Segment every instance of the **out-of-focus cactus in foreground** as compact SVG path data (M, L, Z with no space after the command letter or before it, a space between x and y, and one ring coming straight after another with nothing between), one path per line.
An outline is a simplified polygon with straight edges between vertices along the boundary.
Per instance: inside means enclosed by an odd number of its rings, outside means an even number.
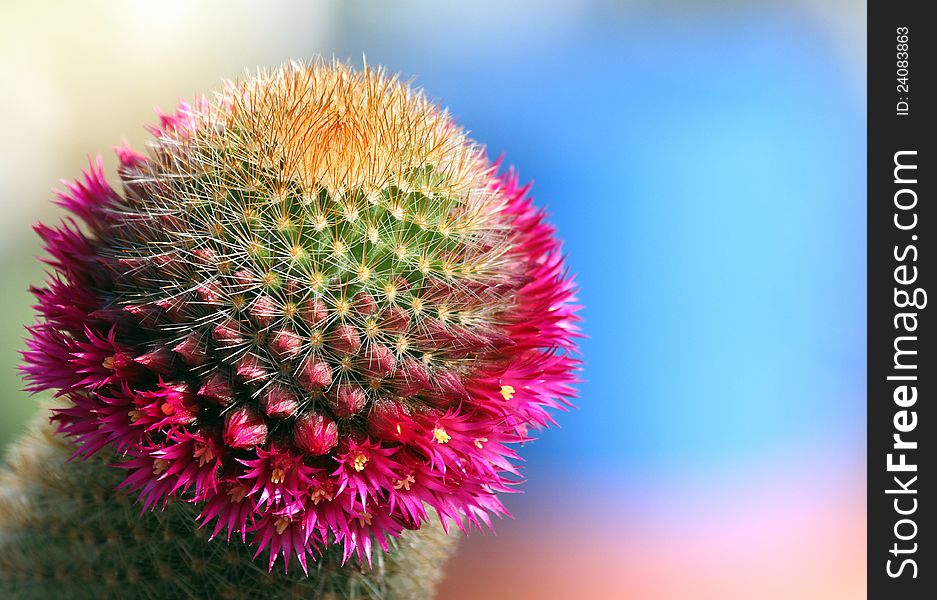
M337 600L429 599L442 576L445 563L456 546L457 536L447 535L438 524L428 524L417 531L406 531L394 541L390 552L377 554L371 567L361 565L354 559L343 565L339 548L329 549L311 565L308 575L297 569L289 573L269 572L239 540L231 543L208 540L208 531L191 526L198 511L189 503L173 502L162 511L142 512L127 494L115 489L121 475L99 458L67 462L75 449L55 434L48 423L38 424L7 451L7 467L0 475L0 598L45 600L51 598L66 600L122 598L147 599L261 599L319 598Z

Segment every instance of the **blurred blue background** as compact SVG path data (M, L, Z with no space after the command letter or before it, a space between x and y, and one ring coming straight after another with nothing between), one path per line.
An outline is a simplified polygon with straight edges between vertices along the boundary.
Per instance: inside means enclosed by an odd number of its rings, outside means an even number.
M125 136L139 146L152 103L168 107L250 67L320 54L383 65L420 85L451 110L475 138L535 182L533 194L549 209L582 290L585 372L577 410L559 417L561 426L525 449L527 492L508 501L518 520L498 525L500 539L474 537L466 543L443 590L448 598L567 597L571 593L641 598L780 597L852 598L864 595L864 509L865 331L865 2L563 2L394 3L182 3L110 5L101 17L68 5L0 8L4 89L0 122L10 133L2 143L3 207L10 210L0 247L3 271L2 440L13 438L35 402L18 391L14 370L22 325L31 318L25 285L41 278L28 223L58 214L45 204L58 176L76 177L87 153L105 150ZM752 545L741 570L716 558ZM93 20L101 38L93 39L86 27Z

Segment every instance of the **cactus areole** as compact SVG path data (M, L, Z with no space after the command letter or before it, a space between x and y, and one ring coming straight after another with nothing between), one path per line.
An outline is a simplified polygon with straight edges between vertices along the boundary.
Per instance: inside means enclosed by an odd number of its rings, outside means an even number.
M100 157L80 181L68 184L57 200L74 215L56 228L38 225L53 272L43 287L35 288L39 321L31 330L23 370L32 391L53 390L71 402L53 416L59 430L76 441L78 457L106 451L126 474L123 484L150 510L172 500L194 502L212 534L235 534L269 555L269 565L294 555L303 567L327 545L340 544L346 557L370 558L373 543L387 550L389 539L426 521L431 506L446 525L480 526L505 510L497 496L518 480L516 445L552 421L548 411L568 405L577 376L575 290L553 231L510 169L504 173L436 104L380 70L319 62L287 66L228 84L220 91L160 117L144 154L121 146L115 187L106 180Z

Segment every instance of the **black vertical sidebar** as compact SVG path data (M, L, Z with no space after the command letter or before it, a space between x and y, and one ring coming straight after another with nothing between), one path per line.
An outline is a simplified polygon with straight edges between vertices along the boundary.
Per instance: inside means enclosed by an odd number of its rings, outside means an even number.
M923 491L936 489L933 456L937 450L937 412L931 407L937 400L937 357L932 350L937 332L933 303L937 303L937 263L934 259L937 215L935 191L934 112L937 108L933 81L937 74L937 23L925 17L926 1L868 0L868 28L867 278L868 386L867 412L868 524L868 598L894 600L932 598L937 585L937 567L933 560L937 536L933 531L937 497Z

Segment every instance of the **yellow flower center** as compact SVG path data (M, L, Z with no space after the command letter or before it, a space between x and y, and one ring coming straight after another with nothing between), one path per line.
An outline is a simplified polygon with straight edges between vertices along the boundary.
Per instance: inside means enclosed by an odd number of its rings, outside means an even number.
M352 462L353 468L358 472L363 471L369 459L368 456L363 453L358 453L354 458Z
M283 469L278 467L273 469L271 473L270 478L271 483L276 484L281 484L285 479L286 472Z

